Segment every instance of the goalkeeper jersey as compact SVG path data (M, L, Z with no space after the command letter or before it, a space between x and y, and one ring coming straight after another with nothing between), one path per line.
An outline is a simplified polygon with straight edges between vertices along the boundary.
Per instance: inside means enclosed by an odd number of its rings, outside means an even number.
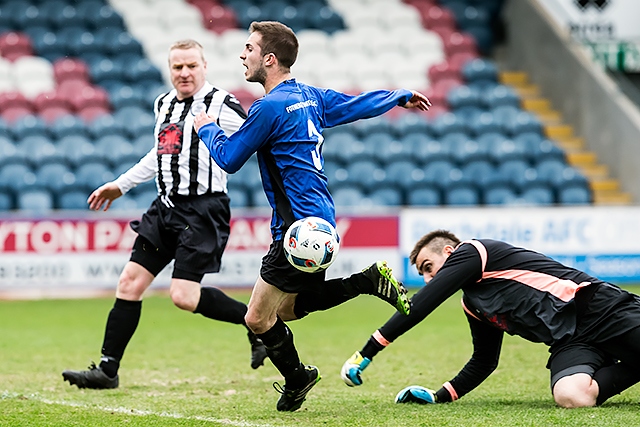
M323 130L335 126L380 115L397 105L404 105L412 96L412 92L404 89L392 91L372 91L355 96L299 83L294 78L281 83L263 97L255 101L249 110L247 120L233 135L228 136L214 123L202 126L198 133L218 165L228 173L235 173L256 151L264 190L273 212L271 229L274 240L280 240L291 223L298 219L310 216L320 217L335 225L335 207L328 189L322 154Z

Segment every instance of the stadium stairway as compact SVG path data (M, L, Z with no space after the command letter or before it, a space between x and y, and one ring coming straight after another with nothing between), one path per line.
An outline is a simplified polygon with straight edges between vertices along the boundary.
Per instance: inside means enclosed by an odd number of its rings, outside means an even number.
M522 108L538 116L542 122L546 136L557 143L567 154L567 162L578 169L588 178L593 194L593 205L628 205L632 203L632 198L630 194L623 191L619 181L611 176L608 166L599 162L596 153L589 150L585 145L584 139L575 135L573 127L565 122L560 112L554 109L550 100L541 96L539 88L531 83L527 73L520 71L501 71L499 76L501 83L514 87L522 99Z

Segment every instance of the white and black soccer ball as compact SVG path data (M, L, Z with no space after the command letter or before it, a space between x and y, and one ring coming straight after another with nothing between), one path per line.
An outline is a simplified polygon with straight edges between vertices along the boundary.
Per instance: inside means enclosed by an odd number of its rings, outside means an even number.
M336 258L339 248L339 240L338 235L334 227L324 219L316 217L308 217L296 221L290 226L285 235L283 247L287 260L296 268L302 271L311 273L321 271L329 267Z

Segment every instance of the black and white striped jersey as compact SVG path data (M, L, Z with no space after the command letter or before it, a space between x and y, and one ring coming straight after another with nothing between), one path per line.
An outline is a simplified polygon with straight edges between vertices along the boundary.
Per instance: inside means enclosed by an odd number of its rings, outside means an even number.
M181 100L177 99L175 89L159 96L154 103L154 110L156 121L154 129L155 145L139 162L115 180L123 194L139 184L155 177L159 196L186 195L198 195L214 192L227 192L227 174L213 161L207 148L200 140L193 127L195 116L203 110L217 118L217 123L228 136L234 133L242 124L246 118L246 113L238 101L233 95L206 82L202 89L192 97Z

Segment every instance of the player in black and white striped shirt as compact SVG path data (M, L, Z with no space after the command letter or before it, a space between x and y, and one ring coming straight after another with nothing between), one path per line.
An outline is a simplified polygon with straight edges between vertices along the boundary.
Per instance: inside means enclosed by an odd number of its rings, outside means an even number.
M132 221L131 226L138 233L129 262L125 265L117 286L115 303L108 316L100 364L83 371L63 371L63 378L81 388L115 388L119 385L118 368L126 347L136 329L140 316L143 293L166 265L175 259L169 295L176 306L212 319L245 325L244 318L247 308L245 304L229 297L217 288L200 286L204 273L219 272L222 253L228 241L230 213L226 173L218 167L193 128L194 117L203 110L218 117L219 126L229 135L236 131L244 121L246 114L235 97L222 89L216 88L206 81L206 63L201 45L192 39L173 43L169 52L169 65L174 89L158 97L154 104L156 123L154 129L156 144L139 162L112 182L108 182L93 192L88 199L91 210L109 209L113 201L140 183L156 178L158 196L139 221ZM267 353L263 344L248 330L252 349L251 366L255 369L262 365Z

